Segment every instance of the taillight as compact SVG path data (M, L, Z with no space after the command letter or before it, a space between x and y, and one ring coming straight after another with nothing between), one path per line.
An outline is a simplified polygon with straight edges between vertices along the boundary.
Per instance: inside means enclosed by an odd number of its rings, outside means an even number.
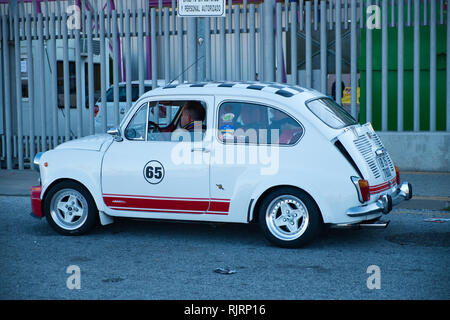
M397 166L394 166L396 174L396 182L399 187L400 185L400 175L399 170Z
M358 183L362 199L365 202L370 200L370 197L369 184L367 180L358 180Z
M96 117L99 111L99 107L96 103L96 105L94 105L94 117Z

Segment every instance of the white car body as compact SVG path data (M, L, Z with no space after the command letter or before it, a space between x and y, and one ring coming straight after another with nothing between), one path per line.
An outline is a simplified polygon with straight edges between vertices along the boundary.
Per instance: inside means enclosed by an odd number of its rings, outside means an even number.
M263 89L249 90L250 83L232 83L224 87L217 83L206 83L199 86L188 84L174 85L149 91L141 97L126 114L120 125L120 131L124 132L136 112L144 102L167 100L200 100L207 104L206 122L207 126L205 138L202 144L192 149L192 155L199 154L204 158L203 163L181 164L174 163L171 154L176 143L171 141L130 141L126 138L116 139L109 134L90 136L67 142L39 156L36 161L39 165L42 186L39 199L44 199L49 188L57 182L66 179L74 180L86 187L92 196L100 214L102 224L111 223L114 217L122 217L200 221L247 223L252 222L257 214L256 207L267 192L281 186L291 186L307 192L315 201L325 224L340 225L357 224L376 219L391 210L392 205L411 197L411 186L407 184L397 185L394 164L370 124L363 125L357 124L338 129L330 127L313 114L305 104L309 100L326 96L316 91L282 84L267 84L257 83ZM275 147L279 161L276 174L261 174L261 169L269 169L268 164L218 164L211 160L219 149L226 151L235 145L224 145L217 137L218 107L225 101L242 101L267 105L282 111L298 121L303 128L303 134L299 141L293 145ZM158 184L151 184L144 178L143 169L152 160L162 163L165 177ZM359 189L351 177L367 180L370 186L370 200L361 202ZM381 153L387 165L383 175L377 159L377 153ZM338 140L353 160L354 166L335 145ZM246 152L258 152L259 145L242 145Z

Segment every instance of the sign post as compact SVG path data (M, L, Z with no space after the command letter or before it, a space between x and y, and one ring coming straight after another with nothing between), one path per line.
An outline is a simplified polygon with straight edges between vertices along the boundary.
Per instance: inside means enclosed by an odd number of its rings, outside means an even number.
M187 73L189 82L204 81L206 77L206 61L205 34L209 35L210 33L205 31L205 23L204 19L208 19L212 17L225 17L226 9L225 0L179 0L178 5L177 16L187 18L187 66L191 66Z

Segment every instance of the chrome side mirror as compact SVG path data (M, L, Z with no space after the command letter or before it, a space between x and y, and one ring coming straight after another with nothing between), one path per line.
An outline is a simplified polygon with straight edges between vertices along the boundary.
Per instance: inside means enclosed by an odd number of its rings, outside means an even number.
M123 141L123 138L121 137L121 133L119 128L115 127L107 130L107 134L109 134L113 136L115 141L119 142Z

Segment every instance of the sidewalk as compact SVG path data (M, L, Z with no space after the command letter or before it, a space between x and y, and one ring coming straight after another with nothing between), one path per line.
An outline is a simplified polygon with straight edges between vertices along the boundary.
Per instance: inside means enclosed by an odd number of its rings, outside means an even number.
M410 182L413 187L413 200L403 202L395 208L414 209L448 210L450 206L450 172L401 172L401 180ZM39 184L38 180L39 176L38 172L29 170L0 170L0 196L30 196L30 191L31 187Z

